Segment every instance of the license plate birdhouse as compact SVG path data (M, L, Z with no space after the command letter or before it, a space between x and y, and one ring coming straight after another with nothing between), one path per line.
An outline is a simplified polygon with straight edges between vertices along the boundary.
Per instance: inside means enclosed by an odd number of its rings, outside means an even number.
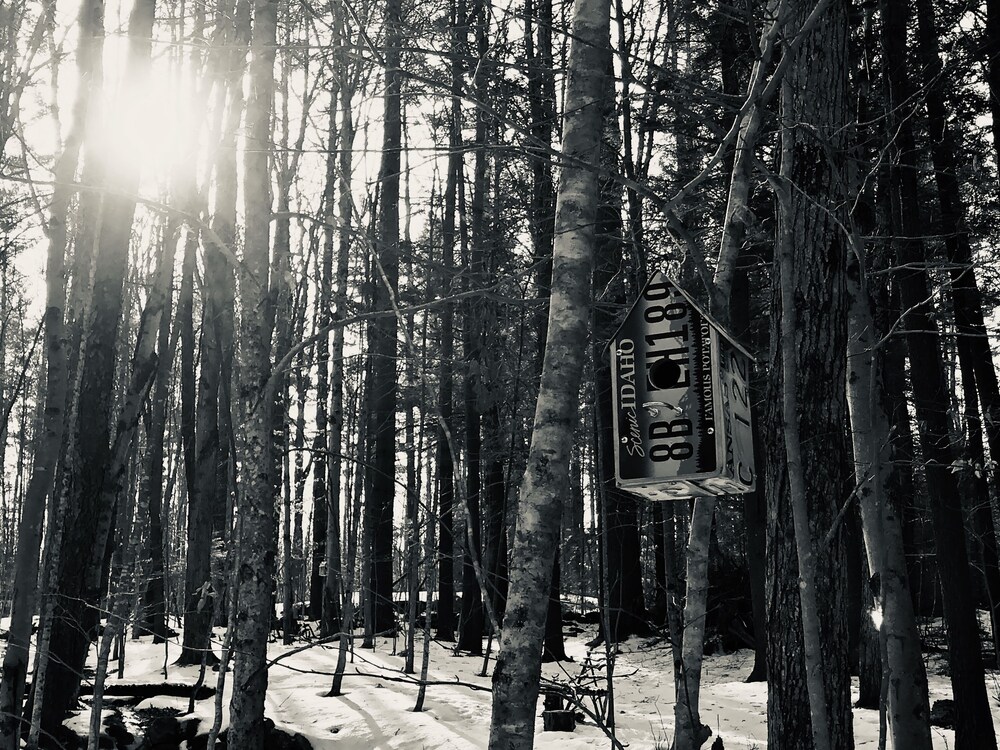
M671 279L658 272L651 277L610 342L614 423L614 449L617 487L652 500L671 500L702 496L738 494L754 490L755 482L752 423L748 389L751 355Z

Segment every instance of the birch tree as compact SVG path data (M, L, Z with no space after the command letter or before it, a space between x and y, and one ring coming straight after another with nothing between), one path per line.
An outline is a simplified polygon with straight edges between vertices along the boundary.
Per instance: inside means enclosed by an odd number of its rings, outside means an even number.
M239 552L236 630L232 646L235 656L228 742L230 747L262 750L264 740L264 702L267 685L266 651L273 610L272 601L277 551L277 528L272 441L273 394L268 387L271 367L270 346L266 317L260 313L268 303L268 289L271 201L268 161L271 144L277 14L278 0L254 0L253 29L246 118L247 145L244 157L244 182L245 240L240 275L240 324L242 363L239 380L239 396L245 416L243 427L244 445L242 494L237 523Z
M876 329L864 271L859 260L851 260L848 273L849 309L849 363L847 383L859 501L869 569L878 582L877 596L881 611L880 646L884 659L882 682L888 701L888 718L893 747L927 750L931 747L927 679L906 571L900 510L889 495L889 487L895 467L891 459L890 419L882 395L882 359L875 347Z
M534 417L530 451L520 493L510 572L511 579L498 659L493 678L494 693L489 745L492 750L515 750L532 747L545 623L555 551L558 544L561 500L569 481L570 457L577 417L591 299L591 278L599 194L597 171L600 161L603 96L605 92L605 50L610 31L610 5L608 0L579 0L574 4L563 132L564 163L557 195L553 255L552 287L541 381Z

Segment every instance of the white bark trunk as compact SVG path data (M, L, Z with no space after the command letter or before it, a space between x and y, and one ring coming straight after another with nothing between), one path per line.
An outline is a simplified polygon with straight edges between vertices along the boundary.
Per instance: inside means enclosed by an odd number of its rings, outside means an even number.
M232 700L230 706L229 746L250 750L262 750L264 738L264 701L267 684L266 649L272 615L271 594L275 572L276 544L276 523L272 433L273 391L267 387L270 370L270 345L263 308L267 301L271 201L268 156L271 145L271 118L274 84L273 72L276 42L277 0L255 0L246 125L247 133L244 188L246 227L243 262L240 274L242 307L241 326L243 363L240 369L240 397L246 416L243 427L246 447L242 462L244 474L238 524L241 555L238 573L237 626L232 648L235 655Z
M683 617L683 636L680 651L681 659L675 675L675 721L674 750L698 750L711 735L711 729L700 722L699 709L700 682L703 659L705 627L709 581L709 551L715 503L715 498L698 498L694 503L691 519L687 552L687 587Z
M889 418L879 394L881 376L874 349L875 327L868 295L860 270L848 274L848 290L850 297L847 389L862 524L869 569L878 582L877 596L883 614L879 632L883 655L887 662L883 667L883 690L888 692L889 728L894 748L929 750L931 746L927 677L920 649L920 642L906 572L901 523L887 490L894 467L891 461Z
M715 498L696 498L692 512L686 560L687 587L681 629L683 633L677 672L675 676L675 721L674 750L698 750L712 734L710 728L701 723L699 712L700 680L704 649L704 639L708 589L708 560ZM764 73L774 53L775 43L781 29L785 5L779 1L775 6L776 19L762 32L759 44L761 58L754 66L745 108L741 112L723 234L711 291L713 313L724 325L729 323L731 291L742 237L746 230L753 163L752 158L762 124L763 94L767 80Z
M494 694L490 741L491 750L515 750L532 747L544 631L554 556L558 537L560 500L569 482L570 454L579 406L579 390L586 350L587 322L590 316L591 278L599 186L597 181L607 49L610 29L610 3L606 0L578 0L574 6L563 134L563 151L571 160L562 170L557 200L551 300L549 308L547 341L527 466L520 495L510 574L511 584L496 670L493 677Z

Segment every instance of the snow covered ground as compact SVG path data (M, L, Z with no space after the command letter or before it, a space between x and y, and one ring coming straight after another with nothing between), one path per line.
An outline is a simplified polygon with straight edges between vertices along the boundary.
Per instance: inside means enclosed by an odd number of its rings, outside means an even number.
M440 683L429 686L423 713L412 712L418 688L402 672L404 658L394 653L392 639L381 639L374 651L357 649L345 676L343 697L326 697L338 657L336 646L319 645L281 659L270 668L266 715L288 731L304 734L317 750L435 749L473 750L487 747L490 712L489 677L481 677L482 657L454 656L446 644L432 643L429 680ZM667 749L673 726L673 692L671 659L667 643L634 638L622 646L616 663L615 712L617 737L630 749ZM702 695L702 720L724 739L726 749L766 749L766 686L742 682L752 667L751 651L707 658ZM169 682L196 682L198 668L171 666L179 651L176 645L154 647L148 640L128 641L124 682L163 682L165 662ZM587 750L611 747L606 734L590 721L578 725L574 733L542 732L540 701L535 746L541 750ZM589 653L585 644L595 633L587 628L566 643L574 662L543 665L545 677L564 682L579 675ZM856 748L878 748L878 711L855 710ZM932 700L951 697L948 680L933 661L929 666ZM156 697L143 702L139 707L171 707L187 712L187 698ZM1000 728L1000 674L988 676L996 726ZM954 748L953 732L934 728L935 749ZM203 717L203 729L211 725L214 699L200 700L195 713ZM273 644L268 655L273 659L304 645L300 642L290 647ZM218 675L209 671L206 684L213 684ZM223 704L228 708L231 673ZM599 661L603 658L603 648L592 655ZM418 639L417 664L419 669L420 648Z

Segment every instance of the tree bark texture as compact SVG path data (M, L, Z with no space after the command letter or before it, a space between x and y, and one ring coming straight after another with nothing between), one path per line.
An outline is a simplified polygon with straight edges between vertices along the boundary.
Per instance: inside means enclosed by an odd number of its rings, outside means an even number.
M228 745L249 750L262 750L264 738L264 702L268 676L266 664L267 637L273 615L272 596L277 557L276 540L277 524L274 489L274 458L271 445L272 437L273 395L266 386L270 375L270 347L263 310L267 299L271 202L268 158L272 143L271 119L274 90L274 68L278 0L254 0L254 20L246 120L247 146L244 159L245 243L240 275L242 354L239 394L245 416L242 430L244 438L243 477L237 523L240 555L237 577L236 631L232 646L235 656Z
M781 108L783 125L777 254L781 262L775 264L773 305L770 356L772 377L768 397L768 425L773 438L768 445L766 488L768 500L768 746L778 749L811 747L844 750L853 747L848 656L846 542L842 528L827 543L825 539L847 494L847 444L843 426L847 417L844 390L828 384L844 382L847 340L846 319L846 238L842 231L845 194L842 171L846 168L847 2L834 0L811 33L800 39L783 82ZM790 27L800 29L813 4L791 3Z
M510 588L497 667L493 679L494 696L490 738L490 750L532 748L540 669L541 649L555 547L558 539L560 502L569 483L570 456L577 416L591 295L591 282L598 189L596 169L599 164L605 82L605 54L610 26L610 7L607 0L580 0L574 5L563 133L563 152L574 160L563 167L557 201L552 283L547 340L528 460L520 496L512 555Z
M368 594L373 608L375 632L389 631L395 628L393 597L393 511L396 486L395 479L397 364L396 360L398 323L395 315L387 314L370 326L370 354L373 365L372 413L374 437L374 449L366 508L371 520L371 556ZM384 117L378 224L375 245L376 256L372 265L375 312L389 312L397 291L399 268L399 213L401 150L401 100L403 73L401 66L402 24L401 0L385 0L385 23L386 27Z
M105 477L112 460L111 436L114 418L114 384L119 324L122 315L124 283L139 174L135 163L108 163L114 145L100 142L97 133L87 133L94 141L86 148L87 159L99 166L108 191L102 196L92 235L97 252L93 272L93 302L82 369L78 419L73 427L81 437L76 443L76 454L68 457L70 501L55 589L56 593L50 657L40 728L47 733L57 729L76 696L89 643L97 623L104 552L111 527L113 508L106 504ZM155 0L137 0L130 15L128 60L117 116L128 117L141 103L140 91L148 68Z

